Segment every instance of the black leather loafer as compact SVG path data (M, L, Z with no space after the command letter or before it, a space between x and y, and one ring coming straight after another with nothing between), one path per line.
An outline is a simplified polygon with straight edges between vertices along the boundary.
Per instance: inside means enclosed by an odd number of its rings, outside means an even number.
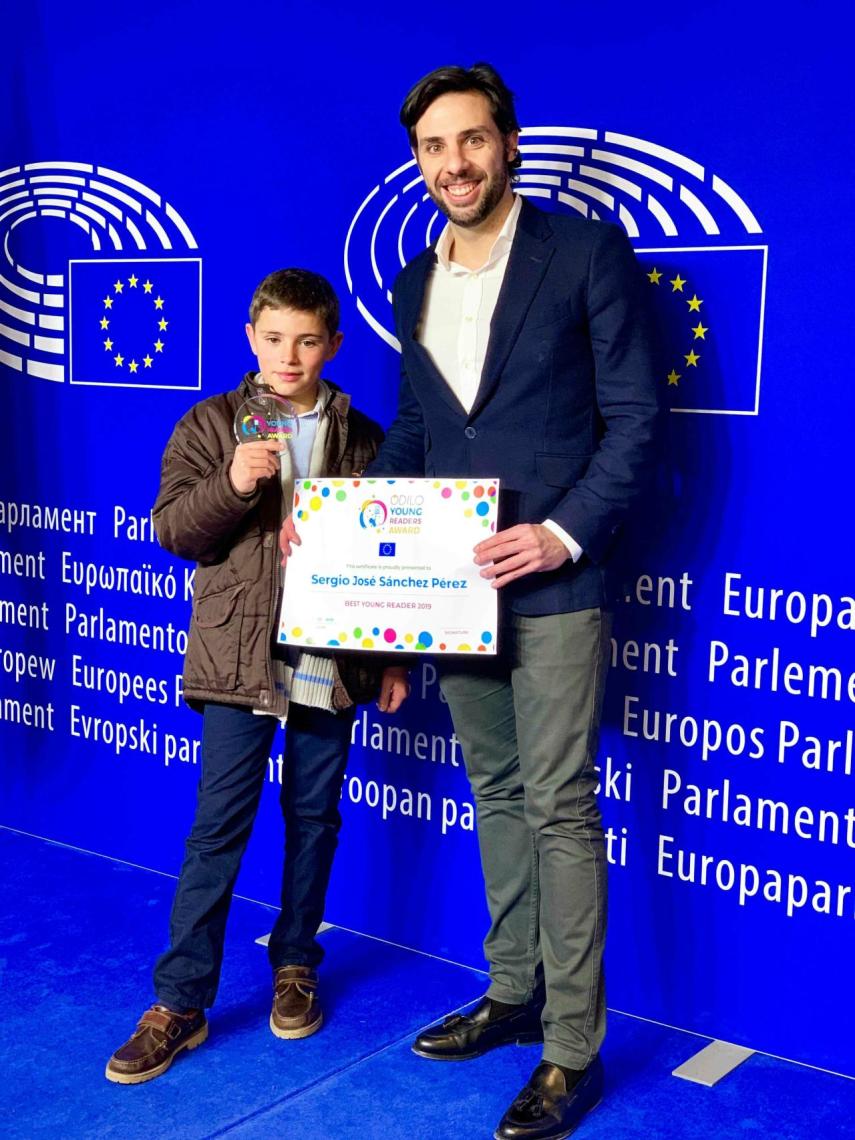
M601 1102L603 1091L603 1068L600 1059L596 1057L568 1092L565 1075L559 1067L548 1062L541 1062L502 1119L494 1135L496 1140L563 1140L571 1135L585 1116Z
M498 1046L514 1043L525 1044L543 1040L539 1006L529 1005L516 1007L511 1011L491 1018L491 1000L485 996L469 1014L458 1014L447 1018L440 1024L419 1035L412 1048L417 1055L430 1059L456 1061L476 1058Z

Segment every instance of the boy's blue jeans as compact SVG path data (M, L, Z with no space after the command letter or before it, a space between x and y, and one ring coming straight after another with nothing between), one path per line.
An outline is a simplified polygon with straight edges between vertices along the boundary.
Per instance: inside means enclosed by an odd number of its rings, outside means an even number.
M187 843L170 920L170 948L158 959L153 978L158 1001L177 1011L212 1006L218 988L228 911L241 860L249 838L268 770L268 760L278 721L271 717L254 715L247 707L208 703L204 711L202 767L195 818ZM280 912L270 937L268 952L273 969L292 963L317 967L324 953L315 936L323 915L325 897L340 826L339 802L355 708L337 714L292 703L286 728L281 797L286 836Z

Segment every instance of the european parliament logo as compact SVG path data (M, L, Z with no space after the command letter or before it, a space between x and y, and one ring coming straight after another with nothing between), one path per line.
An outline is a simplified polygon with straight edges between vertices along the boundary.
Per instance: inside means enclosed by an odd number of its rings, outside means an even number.
M745 201L727 182L692 158L646 139L592 128L553 126L523 128L520 145L522 159L515 190L552 210L621 224L634 243L660 323L667 363L659 379L664 399L674 413L758 415L759 407L768 246L756 242L763 229ZM392 171L362 200L350 224L343 249L346 281L360 315L387 344L400 351L393 329L391 284L402 267L439 236L446 221L430 199L414 158Z
M30 163L0 172L0 233L5 261L0 263L0 365L35 378L81 385L196 390L201 389L201 258L186 255L199 247L180 213L149 186L113 169L76 162Z

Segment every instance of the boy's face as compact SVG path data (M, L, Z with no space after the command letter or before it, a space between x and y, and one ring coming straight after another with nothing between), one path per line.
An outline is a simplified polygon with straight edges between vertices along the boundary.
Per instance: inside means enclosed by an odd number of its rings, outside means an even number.
M309 412L315 407L319 381L324 365L336 355L343 338L341 332L330 335L321 317L314 313L287 308L267 308L262 310L254 326L246 324L246 332L253 352L256 356L262 381L278 394L288 398L300 412Z

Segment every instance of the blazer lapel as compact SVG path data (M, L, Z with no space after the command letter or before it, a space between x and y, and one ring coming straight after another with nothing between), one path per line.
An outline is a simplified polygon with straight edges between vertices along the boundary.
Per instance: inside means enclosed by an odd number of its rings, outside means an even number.
M546 214L534 208L524 198L504 278L492 319L488 346L480 383L470 414L470 418L476 415L487 401L497 385L506 361L515 343L528 311L553 254L553 248L545 243L552 233Z
M406 281L406 290L396 292L396 300L401 302L401 332L403 341L414 341L416 328L420 317L427 280L433 269L436 259L432 245L415 259L412 264L412 272L401 279Z

